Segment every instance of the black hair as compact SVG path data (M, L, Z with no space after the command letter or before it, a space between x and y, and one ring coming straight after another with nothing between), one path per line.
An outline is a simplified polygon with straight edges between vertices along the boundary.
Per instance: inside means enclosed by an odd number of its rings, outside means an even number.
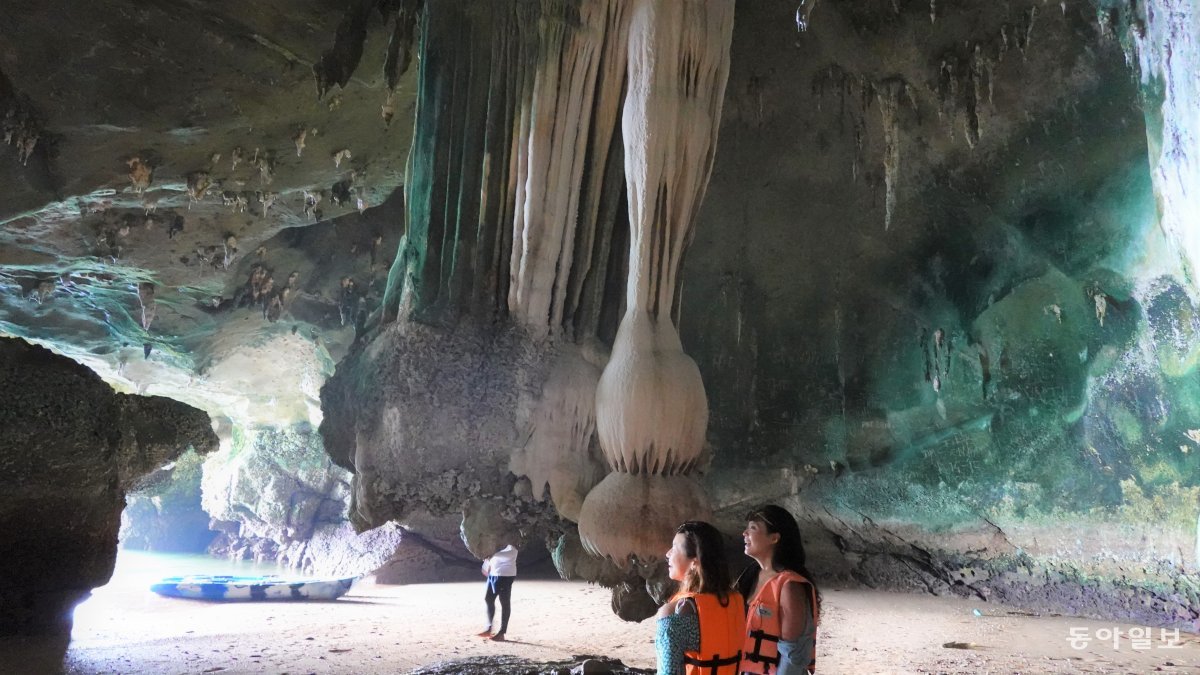
M806 555L798 523L789 511L776 505L768 504L749 512L744 520L762 523L769 534L779 534L779 539L773 550L771 564L773 569L777 571L790 570L803 576L812 587L816 602L816 613L820 614L821 595L813 576L806 568ZM760 567L756 564L746 568L739 577L735 585L748 603L757 583Z

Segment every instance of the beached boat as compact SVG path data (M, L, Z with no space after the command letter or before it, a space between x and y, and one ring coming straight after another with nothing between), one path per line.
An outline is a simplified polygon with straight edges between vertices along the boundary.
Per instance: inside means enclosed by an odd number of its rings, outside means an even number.
M345 594L358 577L352 577L331 579L282 577L276 576L232 576L193 575L165 578L151 585L150 591L166 597L229 601L240 600L253 601L276 600L334 600Z

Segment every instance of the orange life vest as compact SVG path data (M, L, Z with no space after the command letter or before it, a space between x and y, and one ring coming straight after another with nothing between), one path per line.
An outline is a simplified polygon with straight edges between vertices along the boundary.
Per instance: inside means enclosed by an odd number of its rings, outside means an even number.
M777 672L780 661L778 643L781 638L780 597L785 584L795 581L804 584L811 594L812 620L815 626L818 620L815 587L801 575L793 571L784 570L766 582L750 602L746 622L746 632L742 648L742 658L738 673L756 675L768 675ZM815 640L813 653L809 655L808 672L815 672Z
M696 605L700 630L699 650L684 652L685 675L736 675L741 654L740 650L745 632L745 610L743 597L734 590L729 594L726 606L722 606L719 598L714 593L680 593L675 596L674 601L690 598Z

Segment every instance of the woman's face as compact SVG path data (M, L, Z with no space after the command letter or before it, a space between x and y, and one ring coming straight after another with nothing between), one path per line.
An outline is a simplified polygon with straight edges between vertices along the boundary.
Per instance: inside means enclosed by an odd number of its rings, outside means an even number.
M674 536L672 546L665 555L668 566L669 578L680 583L686 578L687 573L697 562L695 558L689 558L686 553L686 535L679 533Z
M769 558L773 553L774 549L780 538L778 533L768 533L766 524L759 521L752 520L747 523L746 528L743 533L744 551L747 556L755 558Z

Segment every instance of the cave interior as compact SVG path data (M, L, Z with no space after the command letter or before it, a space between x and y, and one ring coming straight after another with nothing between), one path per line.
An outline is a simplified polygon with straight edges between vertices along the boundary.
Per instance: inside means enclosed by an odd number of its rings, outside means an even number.
M9 0L0 14L0 494L0 635L70 632L70 609L109 578L120 546L267 560L311 574L374 572L387 583L431 582L477 573L478 559L517 540L563 575L613 588L613 610L630 621L650 617L665 594L663 556L675 525L692 517L713 521L738 549L744 513L767 501L785 506L801 521L812 571L825 583L965 597L1043 611L1194 629L1200 612L1200 80L1200 5L1194 0L753 0L258 0Z

